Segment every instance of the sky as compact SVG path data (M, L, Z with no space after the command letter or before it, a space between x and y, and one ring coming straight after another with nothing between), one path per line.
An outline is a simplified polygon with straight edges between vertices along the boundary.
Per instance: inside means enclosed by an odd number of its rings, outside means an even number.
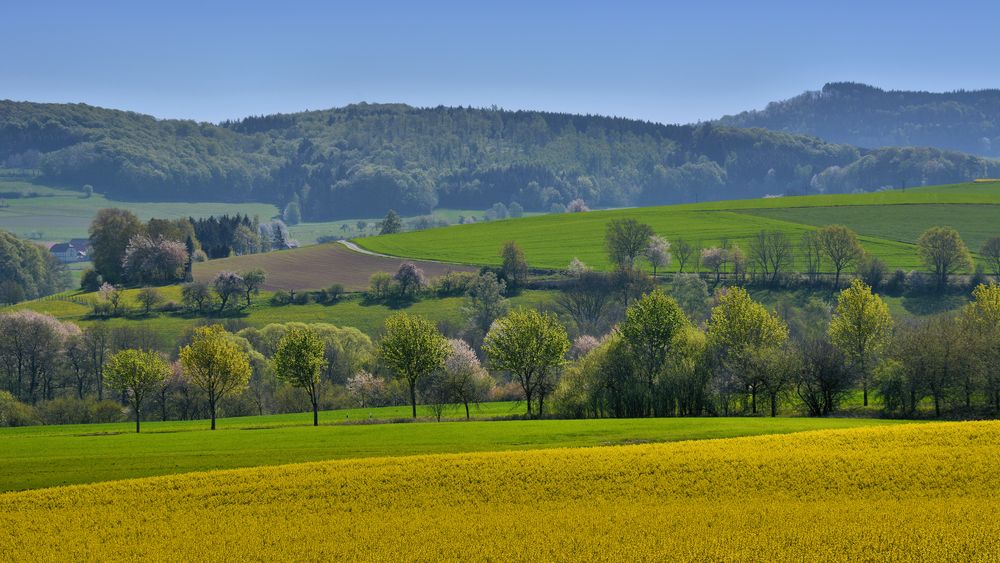
M486 106L619 116L668 123L688 123L761 107L833 81L863 82L885 88L942 91L1000 87L1000 52L996 39L1000 2L853 1L630 1L374 2L242 2L173 0L168 2L21 1L3 6L0 45L0 99L54 102L79 102L173 118L215 122L244 116L336 107L358 102L401 102L419 106Z

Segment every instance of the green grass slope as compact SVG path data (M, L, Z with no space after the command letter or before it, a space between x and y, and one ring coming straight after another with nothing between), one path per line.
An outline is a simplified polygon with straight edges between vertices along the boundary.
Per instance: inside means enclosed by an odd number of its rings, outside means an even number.
M349 420L402 416L409 407L321 412L321 427L311 427L309 413L219 420L219 431L208 431L208 421L144 422L142 434L135 434L131 423L80 425L0 429L0 492L216 469L284 464L316 460L460 452L517 450L719 438L892 424L897 421L868 419L757 418L697 418L499 421L386 424L340 424ZM475 412L479 416L499 416L522 413L524 406L513 403L485 403Z
M595 267L610 268L604 246L605 224L613 219L632 218L651 225L658 234L672 240L682 237L702 247L717 245L724 239L747 248L750 237L762 229L785 231L797 243L802 233L819 225L834 223L848 224L858 232L866 249L886 261L892 268L920 269L914 243L920 232L933 225L951 225L960 230L974 252L988 236L1000 235L1000 227L995 219L1000 211L1000 183L968 183L875 193L788 197L598 211L581 214L563 214L458 226L432 230L361 239L356 242L368 250L396 256L463 263L494 265L499 263L498 248L503 241L515 240L524 250L530 265L540 268L563 269L574 256ZM670 269L677 269L676 260Z

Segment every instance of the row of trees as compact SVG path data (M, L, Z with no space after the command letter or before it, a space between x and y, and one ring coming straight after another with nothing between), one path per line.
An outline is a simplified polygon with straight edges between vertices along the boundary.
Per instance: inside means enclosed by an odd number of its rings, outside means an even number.
M717 284L725 273L739 283L755 280L772 286L792 274L800 273L815 284L823 273L832 273L834 287L840 288L842 274L852 270L876 289L889 274L888 266L880 259L865 252L855 232L843 225L830 225L803 233L800 240L795 241L783 230L761 230L748 241L746 250L726 240L719 246L700 249L682 237L672 243L654 234L652 227L632 219L617 219L609 222L606 228L605 244L609 258L619 271L635 271L640 260L645 260L652 269L653 275L676 260L679 272L704 270L713 275ZM955 228L936 226L926 230L917 241L917 255L933 277L935 287L940 290L947 288L951 275L970 272L974 266L971 253ZM1000 237L992 237L983 244L980 253L993 275L1000 277ZM580 271L581 265L570 264L570 272Z
M0 230L0 304L12 304L25 300L33 299L68 289L70 285L69 276L65 266L43 247L17 237L9 232Z

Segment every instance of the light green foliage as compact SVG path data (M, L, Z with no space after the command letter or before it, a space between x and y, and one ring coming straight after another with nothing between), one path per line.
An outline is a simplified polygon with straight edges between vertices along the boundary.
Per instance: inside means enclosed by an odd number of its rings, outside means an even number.
M192 343L180 349L180 360L185 374L194 385L202 389L207 394L211 416L211 429L216 428L216 409L219 399L246 387L252 374L248 356L220 325L196 328Z
M624 320L619 328L623 337L645 380L650 403L650 414L657 414L653 400L654 383L661 372L667 359L671 355L674 340L689 322L675 300L657 289L630 305L626 311Z
M325 354L326 348L323 341L313 330L306 328L292 328L281 338L271 359L272 368L276 376L292 385L306 390L312 403L314 417L313 424L318 426L318 407L320 376L328 365Z
M956 229L949 227L935 227L930 228L921 235L918 241L918 253L925 266L935 274L939 287L947 286L948 277L955 273L966 271L972 267L973 263L971 255L960 235Z
M385 332L378 344L378 353L381 360L396 376L406 381L409 386L412 411L412 417L416 419L416 385L418 381L441 368L450 350L448 343L434 325L424 318L406 313L398 313L385 320Z
M104 382L110 388L127 395L135 416L135 423L136 433L140 431L141 410L144 402L152 393L156 392L170 373L170 368L156 352L127 349L121 351L110 357L104 369Z
M539 417L544 413L544 399L554 388L554 371L564 363L564 356L571 346L565 329L554 315L531 309L517 308L495 322L486 337L483 347L494 370L509 372L522 388L527 404L528 416L532 415L533 401L537 399Z
M864 404L867 405L867 397L869 385L869 372L879 355L888 344L892 335L893 321L886 304L878 295L874 295L869 287L860 280L854 279L850 287L840 293L837 306L830 324L828 334L833 344L850 360L863 383L864 391Z
M654 235L653 227L630 218L623 219L613 219L607 223L605 231L605 246L610 262L622 270L630 270L634 268L636 259L649 247L650 238Z

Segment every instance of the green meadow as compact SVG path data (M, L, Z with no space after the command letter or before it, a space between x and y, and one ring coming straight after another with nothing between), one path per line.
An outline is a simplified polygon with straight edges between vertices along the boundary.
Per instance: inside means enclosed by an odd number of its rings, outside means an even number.
M604 246L605 224L614 219L631 218L651 225L658 234L672 241L682 238L700 247L719 245L723 242L735 243L746 249L751 238L760 230L781 230L797 243L804 232L819 226L835 223L845 224L858 232L863 246L893 268L921 269L914 242L922 231L934 225L950 225L958 229L974 252L990 236L1000 235L996 217L1000 216L1000 183L969 183L963 184L858 194L785 197L598 211L580 214L565 214L456 226L446 228L359 239L357 243L365 249L394 256L496 266L500 263L499 248L502 241L513 240L521 246L530 265L535 268L562 269L575 256L593 267L610 269ZM676 259L670 269L677 270Z
M347 423L401 417L409 407L320 412L320 427L311 427L309 413L219 419L219 430L209 431L208 421L144 422L141 435L133 432L133 423L52 426L0 429L0 492L218 469L271 465L333 459L590 446L721 438L898 423L892 420L851 418L700 418L467 421L422 422L383 424ZM472 411L476 417L500 417L523 413L523 406L516 403L485 403Z

